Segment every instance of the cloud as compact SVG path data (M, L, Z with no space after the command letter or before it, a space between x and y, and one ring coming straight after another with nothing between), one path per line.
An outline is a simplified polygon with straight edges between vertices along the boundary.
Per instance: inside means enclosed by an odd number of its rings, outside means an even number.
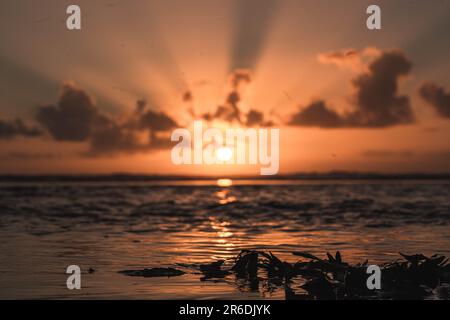
M151 110L146 110L147 104L145 100L140 100L137 102L136 115L138 118L138 129L143 130L147 129L153 132L157 132L166 131L176 128L178 126L175 120L174 120L163 112L158 112Z
M183 94L182 99L182 101L188 103L192 102L193 100L193 95L191 91L187 91Z
M408 96L398 96L398 81L400 77L408 75L412 67L411 63L401 51L395 50L391 51L384 51L381 56L374 60L369 66L369 71L356 77L352 82L356 90L355 96L357 109L354 113L350 115L348 120L350 126L371 127L383 127L411 123L415 120Z
M362 63L361 56L359 52L353 49L348 49L344 50L324 53L318 55L318 61L324 64L331 64L336 65L340 67L348 67L354 69L359 69Z
M104 116L95 128L89 140L89 150L84 154L90 156L113 155L119 153L134 153L147 151L151 149L151 144L149 140L146 141L139 138L138 131L130 128L126 128L114 119Z
M38 108L36 118L50 133L55 140L62 141L86 141L91 135L93 127L99 116L99 112L94 105L94 101L87 93L69 83L62 85L62 91L58 103L55 105L42 106Z
M380 56L381 52L378 48L369 47L360 51L353 49L346 49L328 52L319 54L317 58L320 63L325 64L330 64L335 65L342 68L348 68L354 71L361 72L362 70L366 70L367 61L370 59L373 59Z
M145 152L161 149L168 148L172 145L169 138L160 138L157 134L177 128L178 124L174 120L164 113L147 109L147 101L138 99L135 112L121 121L104 115L99 118L90 140L90 148L87 154L92 156L107 154Z
M102 113L95 104L94 100L88 93L72 84L63 84L61 95L57 104L52 106L43 106L38 108L36 118L48 131L53 138L58 141L81 142L88 142L89 146L88 151L84 154L89 156L112 155L120 153L131 153L142 152L169 147L170 139L160 139L159 134L177 127L177 122L164 113L148 109L146 101L138 99L135 111L129 116L115 117Z
M315 126L327 128L336 128L340 127L344 125L344 121L338 113L329 108L323 100L314 101L304 108L293 114L291 118L288 123L289 125L300 126Z
M241 96L245 89L246 85L252 81L252 77L250 71L245 69L237 69L230 75L229 80L231 90L227 96L226 100L224 105L218 107L213 117L214 118L223 120L229 122L235 121L239 123L244 123L243 115L239 107L239 104L241 100Z
M432 82L428 82L424 84L419 88L419 94L427 103L433 107L440 116L446 118L450 118L450 93L446 92L444 88Z
M415 117L408 97L404 96L398 95L398 82L400 78L409 74L412 67L411 63L401 51L397 50L383 51L378 55L373 54L374 60L359 74L350 81L354 89L354 93L351 99L354 106L354 110L343 115L341 115L327 106L325 101L319 100L312 103L291 116L287 124L303 126L313 126L329 128L344 127L377 128L387 127L402 124L408 124L414 122ZM346 54L334 54L332 59L346 59L345 56L358 54L353 51Z
M29 137L33 138L34 137L38 137L42 135L42 131L34 127L30 127L24 123L21 119L18 118L12 121L4 120L0 120L0 139L10 139L14 138L18 136Z
M264 113L251 108L248 112L243 112L240 107L241 97L245 90L247 85L252 82L252 77L250 71L245 69L237 69L229 76L229 82L231 89L227 96L224 105L219 105L213 113L207 113L202 116L202 118L208 121L219 120L231 123L238 123L247 126L271 126L272 122L264 120Z
M267 120L266 121L263 113L259 111L252 109L250 109L246 116L246 123L245 123L247 127L252 127L256 126L265 127L270 127L274 125L275 124L271 121Z

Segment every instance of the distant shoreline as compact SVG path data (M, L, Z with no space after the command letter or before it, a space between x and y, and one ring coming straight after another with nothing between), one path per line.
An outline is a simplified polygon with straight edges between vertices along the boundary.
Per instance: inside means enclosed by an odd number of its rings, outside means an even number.
M253 176L247 175L213 176L199 175L195 176L181 175L162 175L117 173L115 174L80 174L76 175L62 174L23 175L0 175L0 182L58 182L73 181L77 182L102 181L106 182L111 181L125 181L134 182L157 181L183 181L206 180L215 180L225 178L236 180L450 180L450 173L371 173L345 172L331 172L329 173L306 173L284 174L273 176L261 176L257 175Z

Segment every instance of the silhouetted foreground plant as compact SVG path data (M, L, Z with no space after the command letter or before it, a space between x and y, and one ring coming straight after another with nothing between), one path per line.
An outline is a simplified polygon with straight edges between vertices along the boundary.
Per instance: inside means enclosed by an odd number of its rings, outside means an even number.
M303 259L295 263L282 261L270 252L245 250L240 252L230 270L239 278L244 278L251 282L267 279L284 287L286 299L422 299L435 296L442 298L448 298L450 278L450 266L447 259L443 256L435 255L429 257L418 255L409 256L402 254L403 259L381 265L382 275L381 290L368 290L366 283L369 276L366 272L368 261L354 265L344 262L339 250L334 256L327 252L327 259L322 259L307 252L292 252ZM306 281L297 288L293 288L292 281L295 277L302 277ZM262 271L266 276L261 279L258 278L258 271ZM211 273L204 272L205 268L200 268L202 272L211 276ZM223 272L230 272L219 268L223 262L217 267Z
M428 257L421 254L411 255L399 254L404 258L380 265L381 273L381 290L369 290L366 283L369 276L367 272L368 261L352 265L343 261L342 256L338 250L334 256L327 252L327 258L322 259L307 252L292 252L301 259L295 263L282 261L270 252L251 250L244 250L239 253L231 267L226 268L224 259L209 264L193 265L180 265L198 270L203 274L202 281L212 280L217 281L235 274L235 283L240 287L246 287L253 291L262 290L258 284L262 281L266 283L265 289L269 292L271 288L284 289L286 299L431 299L449 299L450 287L450 265L445 256L435 255ZM185 274L181 270L170 268L155 268L151 269L122 271L125 275L146 277L163 276L173 276Z
M144 277L167 277L180 276L185 274L185 272L177 269L171 268L151 268L149 269L145 268L147 269L137 270L126 270L120 271L118 272L129 276Z

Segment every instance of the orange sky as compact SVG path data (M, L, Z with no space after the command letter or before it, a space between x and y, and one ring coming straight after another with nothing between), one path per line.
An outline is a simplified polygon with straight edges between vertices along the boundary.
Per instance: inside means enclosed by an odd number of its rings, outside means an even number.
M244 112L250 109L258 110L280 130L280 172L346 170L359 171L406 172L410 171L433 172L450 171L450 118L439 113L436 106L423 98L418 90L426 81L442 88L450 101L449 56L450 3L437 0L424 2L400 1L377 1L382 8L382 31L368 31L365 26L365 9L371 1L348 1L332 3L328 1L248 1L246 6L242 1L171 0L167 1L75 1L82 8L82 31L68 31L65 27L65 8L74 1L41 1L38 7L31 1L20 0L0 3L0 31L2 40L0 58L0 121L9 121L19 116L27 125L39 128L44 133L36 137L19 135L0 139L0 173L100 173L123 172L169 174L252 174L258 172L260 166L174 166L170 160L170 149L154 149L137 152L122 151L85 156L92 143L88 138L78 141L58 140L35 116L41 106L57 104L63 83L70 82L89 96L98 111L120 121L134 112L137 100L146 100L148 109L163 113L184 127L189 127L194 119L188 109L192 107L197 117L206 113L214 113L217 106L224 103L231 90L228 78L236 68L249 69L251 80L240 93L239 109ZM369 72L371 63L391 49L397 49L411 65L411 70L395 79L397 97L407 96L416 121L376 127L363 125L345 125L329 128L318 125L288 125L293 115L306 108L313 101L320 100L342 116L357 108L355 79ZM343 52L353 48L361 61L345 63L327 63L319 58L325 54ZM189 91L193 98L189 103L181 99ZM376 51L379 56L364 55L368 49Z

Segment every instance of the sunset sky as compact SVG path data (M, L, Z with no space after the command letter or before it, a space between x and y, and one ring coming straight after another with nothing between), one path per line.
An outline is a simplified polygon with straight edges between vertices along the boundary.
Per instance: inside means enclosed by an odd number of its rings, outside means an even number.
M263 0L155 0L151 1L89 0L66 1L48 0L18 0L0 2L0 174L71 173L111 173L116 172L174 174L255 174L260 167L229 165L207 166L174 166L170 159L170 132L177 127L189 128L197 118L227 127L280 127L280 172L348 170L354 171L401 172L450 172L450 2L443 0L422 1L408 0L385 1ZM382 30L372 32L366 28L366 7L374 2L382 8ZM82 11L82 31L66 30L66 9L69 4L78 4Z

